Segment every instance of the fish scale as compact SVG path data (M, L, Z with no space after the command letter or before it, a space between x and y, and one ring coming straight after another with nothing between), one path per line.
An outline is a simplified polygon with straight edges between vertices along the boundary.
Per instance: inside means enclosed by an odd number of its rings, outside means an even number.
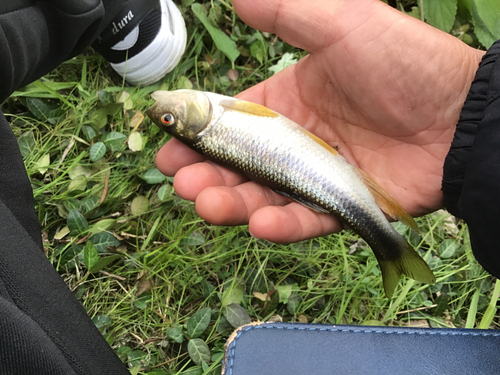
M387 213L404 221L416 229L416 224L390 196L363 172L348 164L344 158L333 148L289 119L259 105L220 95L189 90L180 90L172 92L158 91L152 94L156 102L147 112L155 124L207 158L239 172L249 178L318 212L331 214L339 218L362 237L370 245L380 265L386 295L390 298L402 274L425 283L435 283L434 276L425 262L406 241L390 224L377 204L381 205Z
M270 120L264 119L252 124L243 123L236 118L238 114L230 111L223 114L219 121L209 126L194 147L215 161L235 169L252 179L264 179L273 182L275 190L293 195L299 194L328 211L337 214L353 229L366 237L372 238L371 228L378 227L377 221L382 221L386 219L377 207L367 188L361 184L350 186L344 182L356 174L351 168L345 171L335 167L339 162L346 163L342 156L332 154L327 150L317 147L317 144L302 132L284 127L288 131L274 131L269 128L281 129L279 125L273 124ZM261 163L252 163L254 154ZM218 126L223 122L225 126Z

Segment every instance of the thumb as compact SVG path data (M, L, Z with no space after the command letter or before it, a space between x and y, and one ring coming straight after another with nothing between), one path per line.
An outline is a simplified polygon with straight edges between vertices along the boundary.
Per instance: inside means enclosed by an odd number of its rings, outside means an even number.
M393 9L377 0L253 0L233 0L233 4L237 13L244 22L257 29L276 34L286 42L299 48L312 52L316 52L340 39L352 29L362 24L372 16L375 11L389 11Z

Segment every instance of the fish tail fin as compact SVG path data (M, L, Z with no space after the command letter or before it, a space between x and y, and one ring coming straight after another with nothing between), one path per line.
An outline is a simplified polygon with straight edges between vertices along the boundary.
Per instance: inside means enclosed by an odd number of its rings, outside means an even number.
M417 281L428 284L434 284L436 280L434 275L427 264L402 236L399 242L398 257L394 259L388 259L378 258L382 274L384 290L388 298L391 298L402 274Z

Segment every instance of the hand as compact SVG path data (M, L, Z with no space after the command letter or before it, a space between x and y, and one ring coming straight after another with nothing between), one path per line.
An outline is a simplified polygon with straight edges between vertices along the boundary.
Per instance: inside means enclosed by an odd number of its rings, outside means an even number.
M232 0L240 18L252 27L279 35L284 41L308 51L309 55L296 64L239 95L242 99L262 104L290 118L338 149L348 162L361 168L384 188L412 215L421 215L440 208L442 204L441 184L444 159L449 149L461 108L483 53L469 47L457 39L387 6L378 0L290 0L285 3L279 0ZM160 151L157 158L158 168L167 175L175 175L174 185L177 193L183 198L195 201L198 214L207 221L220 225L239 225L249 223L250 232L257 237L280 243L288 243L328 234L342 229L342 224L331 215L318 214L230 171L210 162L175 140L171 140Z

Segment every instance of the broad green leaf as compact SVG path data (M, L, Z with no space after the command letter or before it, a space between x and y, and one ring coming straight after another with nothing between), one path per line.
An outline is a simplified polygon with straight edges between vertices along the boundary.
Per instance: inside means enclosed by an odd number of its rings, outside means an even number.
M88 270L91 270L94 265L96 264L99 259L99 256L96 249L94 245L89 241L85 246L83 251L84 253L84 263Z
M205 242L205 238L201 232L196 231L184 237L180 240L180 244L182 245L189 246L200 246L204 244Z
M105 331L107 327L108 327L112 324L112 320L109 316L105 315L98 315L93 318L92 319L92 320L97 328L102 332Z
M231 278L224 282L224 290L222 298L222 305L224 306L232 304L238 304L242 302L244 296L245 288L245 282L241 279L238 278L236 279Z
M21 154L24 157L28 156L34 149L36 145L33 133L32 131L30 131L23 133L18 139L18 143L20 148Z
M411 7L411 12L406 12L406 14L415 18L419 20L421 19L420 7L415 6Z
M302 301L302 298L298 295L294 293L293 293L289 296L287 304L287 309L290 313L291 314L295 314L299 311L297 311Z
M234 330L233 326L231 325L227 319L223 316L221 316L217 325L217 327L216 329L218 333L222 333L229 330Z
M87 221L79 211L71 209L68 213L67 224L68 227L73 234L78 235L84 232L89 229L88 223Z
M288 67L294 64L298 61L296 58L294 58L292 53L286 52L276 64L270 67L269 68L268 70L274 74L275 74Z
M255 41L250 47L250 51L252 56L254 57L262 64L264 60L267 49L262 41Z
M233 303L224 307L222 311L224 315L231 325L235 328L251 323L251 319L247 311L243 307L238 304Z
M423 12L425 20L430 24L435 27L446 32L450 31L454 23L457 10L457 0L423 0Z
M36 162L35 167L42 175L47 171L48 167L50 164L50 155L51 154L47 153L44 155Z
M491 47L494 42L499 39L500 29L494 30L490 29L486 23L485 19L487 19L490 24L494 24L494 21L490 20L490 16L496 17L498 22L498 14L487 15L487 10L489 7L489 2L484 0L475 0L472 5L471 14L472 18L472 22L474 25L474 31L480 43L487 48Z
M76 257L79 253L83 251L83 246L84 245L81 244L77 245L72 245L66 248L65 247L67 246L62 245L61 247L57 247L55 251L54 250L54 255L55 257L59 257L58 264L62 267L66 265Z
M121 91L118 95L117 94L116 101L118 103L123 103L123 106L124 110L129 110L133 108L133 102L131 98L129 93L126 91Z
M215 288L212 284L205 280L202 280L201 282L203 293L204 298L209 298L207 297L211 296L215 289Z
M91 141L97 134L95 130L90 126L88 125L83 125L82 127L82 131L88 141Z
M104 90L100 90L99 92L98 90L98 96L99 100L104 104L114 103L114 98L112 93L109 92Z
M474 0L473 5L477 14L481 19L486 27L496 40L500 39L500 1L496 0Z
M261 316L265 317L271 314L276 310L279 303L279 294L276 290L268 296L268 300L263 308L260 313Z
M103 139L106 146L112 151L118 151L123 147L124 143L127 138L125 135L119 132L114 132L114 131L107 134L106 135Z
M181 328L177 327L168 327L166 331L166 335L172 340L177 343L181 343L185 340L184 339Z
M90 160L92 161L96 161L100 159L105 155L106 151L106 147L103 142L97 142L91 147L90 152Z
M70 169L68 173L69 176L72 180L78 177L79 176L83 176L87 178L90 177L91 173L91 170L88 168L84 167L80 165L76 165L76 166Z
M110 219L103 219L95 223L90 227L89 232L93 235L98 233L107 231L111 230L116 222L116 219L112 219L108 218Z
M168 200L172 197L173 191L172 187L168 184L163 186L159 189L157 194L159 199L164 202Z
M80 201L77 199L69 199L64 201L64 208L65 206L67 210L78 210L80 207Z
M116 349L116 353L122 361L125 361L128 355L132 350L130 347L123 345L125 346L121 346Z
M208 19L201 4L196 3L192 4L191 8L196 17L200 20L207 30L212 38L217 48L227 56L231 62L234 62L239 55L240 54L234 41L220 29L212 25Z
M151 293L147 292L145 292L140 295L134 303L134 306L138 308L139 309L143 309L147 307L147 303L151 300Z
M445 239L440 245L438 250L441 258L449 258L453 256L458 249L459 245L456 240L450 239Z
M87 186L87 182L86 178L82 175L80 175L73 178L68 186L68 191L85 191Z
M191 89L193 88L193 84L189 79L188 77L184 76L180 76L177 81L177 88L180 89Z
M104 256L100 257L99 259L93 266L89 271L92 273L100 272L99 271L104 268L111 263L122 258L123 257L119 254L112 254L114 255Z
M139 370L149 365L151 356L148 353L141 350L132 350L128 355L128 365L131 369L138 368Z
M195 338L188 341L188 354L195 364L200 365L204 362L209 363L211 358L210 350L207 344L203 340L198 338Z
M54 108L41 99L28 97L27 99L26 97L26 103L30 111L37 119L41 120L45 120L49 118L51 110Z
M143 139L140 133L136 131L135 131L130 134L127 142L128 146L131 151L136 152L141 151L143 147Z
M292 293L293 289L293 285L281 285L275 287L279 294L279 303L285 303L285 305L288 301L288 299Z
M120 245L120 241L115 238L111 233L105 232L99 232L101 233L97 233L90 238L90 240L94 245L99 253L107 253L108 251L107 247L117 247Z
M102 128L107 124L107 120L108 112L106 108L101 108L94 110L90 115L90 121L93 126L91 127L94 129L98 130Z
M149 207L149 202L147 198L143 196L137 196L132 200L131 205L131 210L132 214L136 216L141 215L147 212Z
M197 338L203 333L210 323L211 315L211 308L203 308L195 313L187 322L187 336L191 338Z
M61 118L65 115L67 111L63 108L59 107L55 109L54 109L49 112L48 121L50 123L53 125L57 124Z
M165 182L166 176L161 173L157 168L152 168L145 172L141 177L146 183L151 184L157 184Z
M85 214L94 209L99 205L99 198L95 196L86 196L80 203L80 207L83 214Z

